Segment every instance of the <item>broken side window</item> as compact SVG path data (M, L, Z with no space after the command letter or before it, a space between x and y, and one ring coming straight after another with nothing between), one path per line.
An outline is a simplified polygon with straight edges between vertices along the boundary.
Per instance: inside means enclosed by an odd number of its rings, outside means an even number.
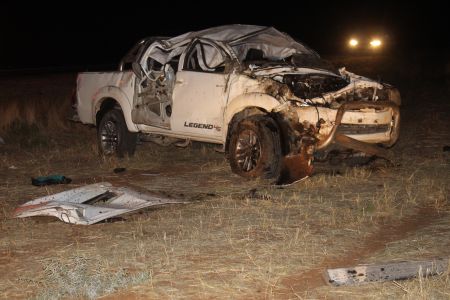
M184 63L183 69L186 70L202 72L208 72L223 73L225 70L226 55L216 46L208 43L196 42L188 50Z

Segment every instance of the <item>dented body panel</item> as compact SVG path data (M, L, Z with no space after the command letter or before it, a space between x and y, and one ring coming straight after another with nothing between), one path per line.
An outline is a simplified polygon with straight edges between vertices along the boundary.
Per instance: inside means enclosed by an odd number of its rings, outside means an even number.
M124 117L129 130L134 132L138 131L137 125L131 121L131 110L133 102L134 94L135 77L134 72L86 72L78 74L77 83L77 111L81 122L87 124L96 124L96 115L100 109L103 102L108 99L114 99L124 113Z
M371 109L372 108L362 109L363 113L360 111L347 111L343 114L341 122L341 127L345 134L351 137L356 138L361 141L372 143L380 143L389 142L391 139L391 122L395 113L392 108L387 107L379 110ZM322 107L305 107L296 109L300 123L301 122L317 123L321 118L324 122L321 126L318 132L318 138L321 140L328 136L334 126L338 110Z
M400 94L391 86L349 72L344 68L336 70L324 63L314 51L274 28L248 25L227 25L196 32L190 32L174 38L151 38L140 41L126 57L120 64L119 72L103 73L81 73L78 78L77 97L77 109L80 120L84 123L96 124L96 119L102 109L102 101L113 98L123 113L129 131L221 144L226 149L235 124L250 114L265 114L276 120L282 139L283 155L292 159L293 155L301 155L310 164L316 151L326 152L340 147L361 151L361 142L372 146L366 148L372 153L377 152L373 148L376 143L391 147L398 139ZM132 65L132 71L123 69L127 62ZM335 143L337 136L341 136L340 143Z

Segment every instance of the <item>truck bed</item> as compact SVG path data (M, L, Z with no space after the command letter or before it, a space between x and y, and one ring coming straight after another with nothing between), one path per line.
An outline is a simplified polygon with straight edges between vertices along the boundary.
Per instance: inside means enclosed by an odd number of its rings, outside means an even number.
M87 124L96 124L96 120L95 115L99 108L102 101L106 98L113 98L121 105L123 112L131 109L133 102L135 76L132 71L127 71L123 72L119 71L114 71L112 72L83 72L78 74L77 81L76 102L78 115L81 122Z

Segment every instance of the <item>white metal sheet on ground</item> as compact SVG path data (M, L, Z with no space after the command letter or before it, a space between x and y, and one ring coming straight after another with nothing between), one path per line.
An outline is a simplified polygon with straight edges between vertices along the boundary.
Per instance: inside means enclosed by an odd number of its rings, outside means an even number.
M402 280L420 276L429 276L441 274L447 271L449 267L449 259L440 258L426 261L406 261L372 265L359 265L354 267L330 269L325 270L328 283L336 286L351 285L355 285L372 282L379 282L393 280Z
M129 212L151 206L173 203L183 203L182 201L175 199L139 192L126 187L113 187L109 182L102 182L43 197L30 201L16 208L14 215L16 217L47 216L54 216L67 223L84 225L88 225Z

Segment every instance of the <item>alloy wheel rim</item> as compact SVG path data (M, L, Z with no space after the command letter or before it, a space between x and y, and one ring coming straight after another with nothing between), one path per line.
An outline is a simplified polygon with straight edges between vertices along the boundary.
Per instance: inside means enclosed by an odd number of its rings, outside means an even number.
M103 150L105 154L111 154L115 152L117 150L119 141L119 135L118 128L115 122L108 120L104 125L100 132L101 140L101 145Z
M245 172L249 172L253 170L257 165L260 159L261 155L261 144L257 135L254 131L246 129L240 132L237 140L236 149L236 157L237 163L241 170Z

